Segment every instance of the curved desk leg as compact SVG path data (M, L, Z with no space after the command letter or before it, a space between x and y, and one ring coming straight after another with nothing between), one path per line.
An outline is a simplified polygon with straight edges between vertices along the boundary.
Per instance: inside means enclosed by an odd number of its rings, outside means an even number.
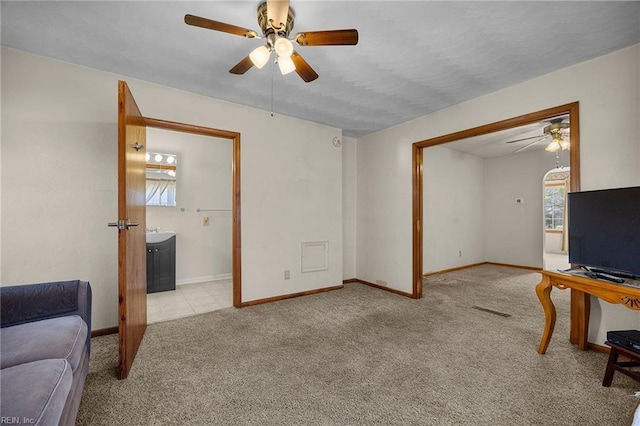
M550 296L552 286L549 277L543 276L542 280L536 287L536 293L544 310L545 316L545 325L541 341L537 351L540 354L545 354L554 329L556 318L556 310Z

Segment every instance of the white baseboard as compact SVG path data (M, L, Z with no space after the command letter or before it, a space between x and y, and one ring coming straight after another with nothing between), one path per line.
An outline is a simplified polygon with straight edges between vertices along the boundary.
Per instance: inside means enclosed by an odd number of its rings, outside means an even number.
M181 279L176 281L177 286L193 284L205 282L215 281L228 280L232 278L232 273L226 273L224 274L220 274L208 276L197 277Z

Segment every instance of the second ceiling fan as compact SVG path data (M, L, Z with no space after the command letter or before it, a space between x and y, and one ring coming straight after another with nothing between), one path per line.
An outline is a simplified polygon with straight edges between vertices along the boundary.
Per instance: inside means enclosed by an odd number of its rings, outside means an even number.
M533 139L533 141L524 146L517 149L512 152L515 154L527 149L541 142L551 140L545 149L547 152L556 152L559 150L566 150L570 149L570 142L568 138L570 125L564 118L556 118L550 120L548 125L543 128L543 134L504 142L507 144L515 143Z
M253 67L262 68L269 60L271 52L275 52L278 65L282 75L295 71L306 82L310 82L318 78L318 75L300 54L294 50L292 41L301 46L356 45L358 41L358 30L350 29L299 32L289 39L290 33L294 25L294 12L289 6L289 0L267 0L259 5L257 12L257 19L262 31L262 37L252 30L221 22L188 14L184 18L186 24L245 37L264 39L267 43L255 49L232 68L229 72L235 74L243 74Z

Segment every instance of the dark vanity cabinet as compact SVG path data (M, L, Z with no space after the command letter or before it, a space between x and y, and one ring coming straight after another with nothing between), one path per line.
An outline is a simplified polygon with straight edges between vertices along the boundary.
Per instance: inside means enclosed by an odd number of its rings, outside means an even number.
M165 241L156 243L147 243L147 293L152 293L164 291L175 290L176 263L175 259L176 247L176 237L174 236Z

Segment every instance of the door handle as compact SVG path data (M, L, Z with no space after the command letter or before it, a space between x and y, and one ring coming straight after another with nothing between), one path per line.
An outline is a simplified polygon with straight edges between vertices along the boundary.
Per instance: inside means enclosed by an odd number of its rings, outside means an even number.
M137 222L131 222L123 220L119 220L116 222L109 222L108 225L110 227L117 227L119 231L120 230L125 230L131 227L137 226L140 224Z

